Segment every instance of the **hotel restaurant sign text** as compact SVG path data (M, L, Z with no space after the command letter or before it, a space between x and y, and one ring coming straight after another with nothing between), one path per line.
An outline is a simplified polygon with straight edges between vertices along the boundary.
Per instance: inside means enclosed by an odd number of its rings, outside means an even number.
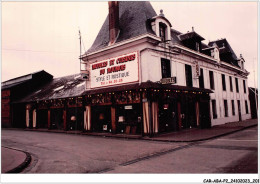
M112 58L105 60L96 62L90 65L90 82L91 88L96 88L105 86L109 86L127 83L135 82L139 80L138 74L139 70L138 61L138 56L137 52L134 52L127 54L113 58Z

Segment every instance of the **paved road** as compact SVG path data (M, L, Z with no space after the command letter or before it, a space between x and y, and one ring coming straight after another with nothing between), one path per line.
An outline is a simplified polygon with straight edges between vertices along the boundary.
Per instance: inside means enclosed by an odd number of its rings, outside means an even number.
M98 137L41 132L33 132L14 130L2 130L2 146L17 148L29 152L32 156L32 162L27 169L22 172L27 173L119 173L257 173L257 127L255 127L213 140L196 143L171 143L136 140L128 140Z

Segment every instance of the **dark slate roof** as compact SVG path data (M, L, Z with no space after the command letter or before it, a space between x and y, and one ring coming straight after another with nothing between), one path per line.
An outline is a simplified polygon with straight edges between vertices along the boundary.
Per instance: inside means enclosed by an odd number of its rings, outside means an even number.
M183 44L180 39L179 36L179 35L183 34L182 33L174 29L171 29L171 42L175 44L183 45Z
M17 77L6 81L2 82L1 87L2 90L7 89L8 89L19 86L26 83L37 80L40 78L43 80L41 81L45 80L47 81L53 78L53 76L47 72L43 70L35 72L29 74ZM40 81L36 82L39 83L39 82Z
M116 43L135 37L143 34L148 33L155 34L152 29L149 21L152 17L157 16L157 15L150 3L151 2L145 1L120 1L119 4L119 28L120 30L119 35L116 41ZM86 53L88 53L96 51L108 46L109 42L109 18L108 15L96 38L93 44L90 48Z
M226 39L222 39L220 40L212 41L207 45L212 46L215 42L219 48L220 54L220 60L228 63L239 67L238 63L238 59L235 53ZM224 48L223 46L224 43Z
M63 77L53 79L52 81L41 87L41 88L34 92L28 95L24 98L20 100L15 102L16 103L27 102L45 100L54 99L58 99L71 97L80 96L85 90L85 81L87 81L82 78L81 74L73 74L75 75L71 75Z
M193 31L191 32L186 33L179 35L179 36L181 40L181 41L195 38L198 40L206 40L204 38L197 33Z

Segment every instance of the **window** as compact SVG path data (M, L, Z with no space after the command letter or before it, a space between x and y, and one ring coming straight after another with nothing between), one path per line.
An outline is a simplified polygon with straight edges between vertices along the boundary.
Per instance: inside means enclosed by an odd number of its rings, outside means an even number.
M226 75L222 74L222 85L223 91L226 91L226 87L225 76Z
M234 116L235 115L235 111L234 100L231 100L232 108L232 115Z
M161 59L161 64L162 78L166 78L171 77L171 71L170 64L170 60L162 58Z
M224 100L224 105L225 117L228 117L228 109L227 100Z
M166 41L166 25L162 23L159 23L159 33L162 40L162 41Z
M245 100L245 104L246 114L250 113L248 111L248 105L247 100Z
M213 119L216 119L217 117L216 104L216 100L212 100L212 107Z
M246 83L244 79L243 81L244 93L246 93Z
M199 82L199 86L200 88L204 88L204 79L203 74L203 70L201 67L200 71Z
M190 65L186 65L185 63L185 67L186 81L186 86L192 87L193 86L192 81L192 69Z
M196 42L196 51L200 51L200 43Z
M229 76L230 84L230 91L233 92L233 89L232 78L233 77Z
M238 82L238 78L235 78L236 88L236 92L239 93L239 87Z
M213 71L209 71L210 83L210 89L214 89L214 75Z

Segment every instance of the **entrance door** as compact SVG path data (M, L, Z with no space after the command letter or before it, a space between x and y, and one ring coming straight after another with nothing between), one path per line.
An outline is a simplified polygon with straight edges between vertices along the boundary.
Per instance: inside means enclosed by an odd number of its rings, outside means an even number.
M37 128L48 128L48 110L46 109L38 109L36 115L36 119L37 125L36 123Z
M59 130L63 129L63 109L51 109L51 129L59 129Z
M210 128L211 124L210 115L209 106L209 102L205 102L201 101L199 105L200 119L200 124L201 128Z
M240 100L237 100L238 108L239 121L242 121L241 112Z
M70 130L83 130L84 126L84 112L82 108L81 107L78 107L74 108L68 108L67 111L66 119L67 125L67 129ZM72 119L73 115L76 119L74 121L72 120L73 118Z
M33 110L29 110L29 128L33 128Z
M159 132L163 132L176 131L178 129L177 120L177 101L173 101L170 103L161 103L159 107Z
M117 133L136 134L141 134L141 130L142 114L142 106L139 104L127 104L123 105L117 105L116 108L116 120L117 124L116 125L117 129Z
M192 101L194 100L188 98L181 102L181 106L182 122L182 127L183 129L188 128L197 127L196 119L195 102L196 101Z

